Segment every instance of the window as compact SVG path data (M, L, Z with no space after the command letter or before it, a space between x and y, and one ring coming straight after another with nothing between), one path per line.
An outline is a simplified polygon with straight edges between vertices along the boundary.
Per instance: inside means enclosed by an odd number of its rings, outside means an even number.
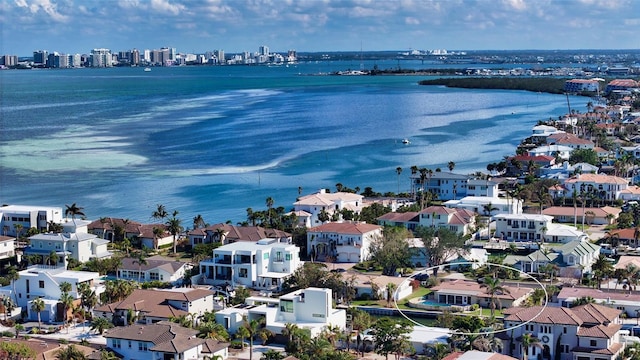
M39 280L39 288L45 288L45 282L43 280Z
M113 345L111 345L115 348L121 348L121 340L119 339L113 339L112 342Z
M281 300L280 303L280 311L289 313L293 313L293 301L291 300Z
M246 278L248 277L248 272L246 268L240 268L239 271L239 277Z
M138 347L139 351L144 351L144 352L148 351L148 346L146 342L138 342Z
M597 345L597 341L595 340L590 340L590 346L592 347L596 347Z

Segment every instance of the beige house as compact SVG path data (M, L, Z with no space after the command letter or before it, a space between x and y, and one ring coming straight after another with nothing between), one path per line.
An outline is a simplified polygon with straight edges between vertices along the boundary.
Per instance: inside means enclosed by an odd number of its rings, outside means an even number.
M294 203L294 211L302 211L311 214L305 226L310 227L319 225L323 223L317 216L324 211L331 217L336 216L339 222L342 218L339 212L344 209L352 211L356 214L360 213L363 207L363 202L364 196L358 194L343 192L330 193L322 188L319 192L301 197Z
M371 244L377 239L382 238L382 227L379 225L355 222L330 222L308 229L307 234L307 243L306 247L308 254L312 259L325 260L330 258L337 262L357 263L368 259L370 255Z
M543 216L544 215L552 216L555 221L562 223L582 223L584 219L584 224L603 225L608 225L613 224L621 212L621 209L607 206L597 208L567 207L553 206L547 208L542 211Z
M427 298L441 304L460 307L466 310L473 304L477 304L484 308L490 307L491 296L486 293L486 289L476 282L464 280L454 280L450 281L443 281L438 285L431 288L432 291ZM502 286L509 292L497 294L496 298L499 302L498 309L508 308L521 305L533 291L531 288Z

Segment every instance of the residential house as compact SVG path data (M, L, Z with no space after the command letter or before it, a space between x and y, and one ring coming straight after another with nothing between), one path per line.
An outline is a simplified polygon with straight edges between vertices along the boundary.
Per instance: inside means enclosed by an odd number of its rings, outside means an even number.
M413 189L416 191L423 188L428 191L436 195L438 200L455 200L467 196L468 187L467 186L469 180L474 178L468 175L458 174L450 172L440 172L436 171L424 180L424 185L423 187L421 176L419 173L411 175Z
M165 321L152 324L142 325L137 324L124 327L117 327L107 330L104 335L107 341L107 347L118 354L120 359L127 360L143 359L156 360L181 359L202 359L206 356L213 359L219 357L225 360L228 356L228 343L210 339L203 339L198 337L198 330L183 327L176 323Z
M531 138L534 143L538 144L545 143L548 136L561 132L563 132L552 126L546 125L537 125L532 128L532 133Z
M185 274L193 267L191 264L156 255L152 257L147 258L142 261L136 258L122 258L117 273L118 279L132 280L141 282L158 281L171 283L175 285L182 285Z
M111 241L118 240L125 238L137 240L140 233L140 227L144 224L127 219L106 217L94 221L88 224L88 232L94 234L102 239L106 239Z
M520 255L508 254L503 260L501 264L512 267L524 273L540 273L542 267L554 262L559 255L555 253L540 250L536 250L527 255Z
M564 186L568 191L567 197L573 197L574 194L581 197L585 196L587 194L595 194L600 200L611 201L618 199L620 192L627 189L628 185L628 181L620 177L600 174L579 174L576 176L568 179L564 182Z
M481 178L472 178L467 181L467 196L462 196L459 198L470 197L480 197L497 198L500 184L499 182L493 181L488 178L483 179Z
M198 322L199 317L205 313L214 311L214 300L215 292L200 288L175 288L173 289L136 289L124 300L94 308L94 315L109 319L117 325L125 325L130 311L134 314L139 324L151 324L192 314L194 323Z
M37 320L37 315L31 309L31 303L34 299L41 298L45 304L45 310L40 314L43 322L50 322L59 321L63 318L62 309L57 306L62 293L59 285L65 282L71 284L71 290L69 293L78 304L80 300L80 295L78 291L79 284L87 283L94 292L99 296L104 290L99 273L95 272L79 271L66 270L64 267L60 267L41 265L34 265L18 273L19 277L15 282L15 295L11 285L3 288L3 292L12 294L11 297L17 300L17 306L27 311L30 320Z
M566 146L574 150L579 149L592 149L596 146L591 140L583 139L573 134L569 133L559 133L551 135L547 138L547 143L551 145L561 145Z
M556 223L552 223L553 217L547 215L535 214L499 214L494 217L496 226L495 237L505 240L512 241L547 242L562 243L566 243L573 240L587 240L587 235L573 227Z
M427 299L432 300L440 304L444 304L463 308L468 310L472 304L477 304L485 308L490 307L491 297L481 285L475 281L459 280L453 280L449 281L443 281L439 284L431 288L432 292L427 295ZM501 309L522 305L533 291L531 288L515 287L503 285L506 291L500 294L496 294L495 297L499 304L496 308Z
M616 220L621 212L621 209L608 206L600 207L591 207L587 208L577 207L567 207L554 206L543 209L542 214L552 216L554 220L560 223L581 223L597 225L609 225L615 223Z
M390 212L377 218L378 224L382 226L404 227L413 232L420 224L419 212Z
M193 246L200 244L219 243L224 244L228 244L241 241L248 242L256 242L267 239L274 239L278 242L287 243L291 243L292 239L290 234L281 230L276 229L272 229L256 226L238 226L230 224L221 223L219 224L211 225L204 228L196 229L188 232L189 243Z
M591 297L595 303L614 309L621 311L629 318L638 318L640 315L640 294L636 292L624 291L613 291L590 288L576 287L563 287L556 297L559 305L563 307L572 307L574 302L579 299ZM615 290L623 290L621 285L618 289L617 285ZM625 285L624 290L628 289Z
M29 238L30 245L25 248L24 255L39 255L43 257L48 257L54 251L58 256L59 264L66 267L70 258L82 263L94 259L110 258L112 254L107 248L108 240L100 239L95 235L87 232L87 224L90 222L83 220L74 220L68 222L62 223L63 228L63 232L59 233L48 232L34 235Z
M480 248L471 248L469 249L464 249L458 254L456 258L446 261L449 265L449 269L454 270L458 269L461 266L468 266L474 270L484 265L488 262L488 253L486 249Z
M340 212L344 209L352 211L356 214L360 213L362 209L364 196L357 194L344 192L328 193L325 189L321 189L318 193L302 196L294 204L294 211L304 211L310 214L309 223L305 224L307 228L319 225L324 222L319 220L318 215L324 212L331 218L335 216L338 220L342 219Z
M311 288L302 289L283 295L276 299L270 298L261 298L254 303L252 302L240 307L230 307L216 312L216 322L223 325L231 334L235 334L245 320L250 321L255 320L264 321L265 328L276 334L282 334L288 324L293 324L310 332L311 337L315 337L330 326L345 330L346 324L346 310L333 308L333 296L331 288Z
M404 277L396 276L377 275L373 276L360 273L348 273L350 274L342 277L349 281L353 281L353 286L355 289L355 298L376 298L386 300L387 298L387 288L388 284L393 284L394 287L393 300L398 301L412 294L413 290L411 283L408 278Z
M293 244L280 243L273 239L263 239L256 243L244 242L238 242L220 246L213 251L213 258L200 262L200 274L192 278L192 283L214 285L229 284L233 287L240 286L257 289L280 289L286 278L290 276L302 264L299 254L299 248Z
M16 254L15 251L15 241L16 241L15 237L6 236L0 235L0 260L8 259L10 258L14 258Z
M61 223L63 220L63 209L59 207L25 206L27 205L5 205L0 207L0 229L2 229L1 235L17 237L16 229L16 225L21 225L24 232L31 228L35 228L40 232L46 232L49 227L49 223Z
M494 197L488 197L468 196L459 200L451 200L444 202L444 206L451 208L465 209L475 213L488 216L492 215L505 213L506 214L517 214L522 213L522 202L517 199ZM490 214L484 208L489 208L493 209Z
M565 92L572 93L592 92L593 93L599 92L599 84L598 80L590 79L572 79L565 81L565 84L564 88Z
M640 257L637 256L623 255L619 257L618 262L614 265L614 270L625 270L629 267L632 267L636 269L640 269Z
M533 156L526 154L528 155L520 155L514 156L507 158L507 167L506 174L512 176L519 176L531 172L535 173L538 169L554 165L555 163L555 156L541 155Z
M382 227L379 225L356 222L330 222L308 229L307 234L307 243L306 248L309 256L313 259L332 259L337 262L346 262L357 263L369 259L371 251L371 246L374 241L382 238Z
M605 89L605 93L607 94L614 91L621 90L627 90L639 87L638 82L632 79L612 79L607 85Z
M475 212L469 210L463 207L456 208L441 206L429 206L418 213L419 217L419 225L425 227L444 228L463 235L470 234L475 226Z
M170 247L173 243L173 236L167 229L166 225L162 224L144 224L138 227L138 233L134 237L142 248L157 249L166 247ZM158 234L156 234L156 229L159 229Z
M620 341L620 330L622 326L619 317L622 311L596 304L588 304L570 308L546 306L520 307L515 307L503 310L504 317L504 327L512 330L496 334L503 342L502 353L509 354L521 359L526 352L529 358L535 358L539 356L543 359L577 360L618 359L624 350L625 344ZM531 345L527 348L522 348L522 337L526 333L539 340L538 345Z
M630 201L640 201L640 186L633 185L629 185L626 189L620 191L618 195L619 200ZM632 180L637 181L637 176L639 175L635 175L634 179Z
M550 156L564 160L569 160L570 155L573 150L571 147L563 145L559 145L547 145L539 146L533 149L528 151L529 156L541 156L543 155Z
M600 255L600 246L588 241L573 240L561 246L552 248L551 250L559 255L558 262L559 266L566 269L573 270L574 273L582 274L591 272L591 267Z

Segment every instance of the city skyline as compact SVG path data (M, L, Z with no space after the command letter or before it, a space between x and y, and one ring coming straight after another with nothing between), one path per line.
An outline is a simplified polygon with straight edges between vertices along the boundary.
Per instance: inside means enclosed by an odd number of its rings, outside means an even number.
M640 49L640 40L635 34L640 33L640 2L628 0L611 1L599 0L536 1L530 0L479 1L455 0L450 1L374 0L275 1L215 0L196 2L181 0L113 0L108 7L103 1L2 0L0 15L3 25L0 53L31 57L33 51L43 49L65 53L86 53L95 47L116 50L173 47L184 53L199 53L219 49L232 53L257 50L260 45L268 45L273 52L284 52L293 49L299 52L408 50L413 49L423 50L442 49L452 50L587 49Z

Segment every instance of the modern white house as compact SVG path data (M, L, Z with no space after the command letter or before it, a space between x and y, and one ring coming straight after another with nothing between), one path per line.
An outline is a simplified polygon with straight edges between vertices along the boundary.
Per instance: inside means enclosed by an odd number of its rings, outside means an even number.
M71 284L71 290L69 294L79 302L78 284L88 283L90 287L98 296L104 291L104 287L101 282L99 273L95 272L79 271L66 270L64 267L60 267L41 265L34 265L25 270L19 272L19 277L15 282L15 295L11 285L2 288L2 292L10 295L13 300L17 299L17 305L22 308L28 311L29 320L37 320L37 314L33 313L30 308L33 300L41 297L45 303L46 309L40 314L43 322L58 321L62 320L62 313L57 311L57 307L61 294L60 284L64 282Z
M352 210L356 215L360 213L363 207L363 202L364 196L358 194L343 192L330 193L322 188L319 192L301 197L294 203L294 211L304 211L312 215L308 219L308 223L304 226L309 227L317 226L324 223L318 219L318 215L324 211L331 217L335 214L340 222L341 217L338 213L343 209Z
M564 187L568 190L567 197L570 198L575 194L577 196L582 196L591 193L596 194L600 199L610 201L618 199L621 192L627 189L629 185L626 179L615 176L600 174L579 174L574 177L567 179L564 183Z
M228 356L228 343L210 339L202 339L197 337L199 331L183 327L176 323L165 321L147 325L137 324L109 329L103 335L107 341L107 347L117 353L121 359L126 360L148 359L153 360L175 360L202 359L207 356L213 359L219 357L225 360Z
M308 229L307 234L307 250L308 254L312 259L325 260L330 258L337 262L357 263L369 259L371 244L377 239L382 238L382 227L379 225L353 222L330 222Z
M495 335L503 342L502 353L511 354L517 358L522 358L525 352L529 358L556 359L567 360L598 360L602 359L611 360L618 359L624 350L625 344L620 337L621 322L619 317L622 311L598 304L587 304L570 308L548 306L516 307L503 310L504 317L504 327L512 330L508 332L502 332ZM531 345L526 348L522 347L522 338L523 334L529 334L539 340L537 345Z
M48 230L48 225L50 222L55 223L61 223L63 220L63 209L59 207L30 206L24 205L7 205L0 207L0 227L1 231L0 235L9 236L17 236L16 231L16 225L21 225L24 233L31 228L36 228L39 232L44 232Z
M468 181L474 177L462 174L458 174L451 172L434 172L431 176L424 180L425 182L423 187L421 176L419 173L411 175L414 192L424 187L426 191L428 191L436 195L439 200L452 200L459 199L468 195Z
M549 156L558 157L563 160L569 160L571 153L574 149L568 146L560 145L546 145L540 146L528 151L529 156L540 156L544 155Z
M249 298L246 305L241 307L231 307L216 312L216 322L223 325L233 335L245 320L263 320L266 328L276 334L281 334L286 328L286 324L294 324L302 329L309 330L312 337L316 336L329 326L337 327L344 330L346 323L346 310L333 308L333 297L331 289L310 287L292 292L281 296L277 299L269 298L263 298L257 299Z
M499 183L488 179L472 178L467 181L467 195L463 198L470 197L481 197L498 198L498 193Z
M126 319L129 311L132 311L140 324L150 324L192 314L194 323L198 322L199 317L205 313L214 311L214 299L215 293L211 290L196 288L175 288L173 289L135 289L131 295L121 301L96 307L94 310L94 316L98 316L106 318L118 325L122 325L126 323Z
M454 232L464 235L470 234L472 229L475 225L475 213L465 208L453 208L442 206L429 206L418 213L419 225L424 227L445 228Z
M302 263L299 254L299 248L292 244L280 243L275 239L264 239L256 243L246 242L238 242L220 246L213 251L213 258L200 262L200 274L192 277L192 284L198 284L219 285L228 284L233 287L240 286L257 289L280 289L285 279L291 275Z
M83 220L71 220L62 223L63 229L62 233L53 233L53 232L37 234L30 237L30 245L24 249L24 255L32 254L47 257L51 252L55 252L58 256L59 264L66 267L68 263L68 257L72 258L80 262L85 262L95 258L101 259L111 257L112 253L107 248L108 240L102 239L93 234L88 233L87 226L90 222Z
M451 200L444 202L444 206L451 208L461 208L483 215L508 214L518 214L522 213L522 203L520 200L516 199L496 197L476 196L468 196L459 200ZM495 208L498 210L492 210L491 214L485 213L484 208L490 204L491 208Z
M117 272L117 277L121 279L138 281L142 282L155 281L167 282L176 285L181 285L183 281L186 272L194 266L191 264L156 255L152 257L146 258L142 262L135 258L121 258L122 263Z
M573 227L552 222L553 217L547 215L533 214L499 214L494 216L495 222L495 237L503 240L512 241L544 242L565 243L575 240L583 241L588 239L587 235Z

